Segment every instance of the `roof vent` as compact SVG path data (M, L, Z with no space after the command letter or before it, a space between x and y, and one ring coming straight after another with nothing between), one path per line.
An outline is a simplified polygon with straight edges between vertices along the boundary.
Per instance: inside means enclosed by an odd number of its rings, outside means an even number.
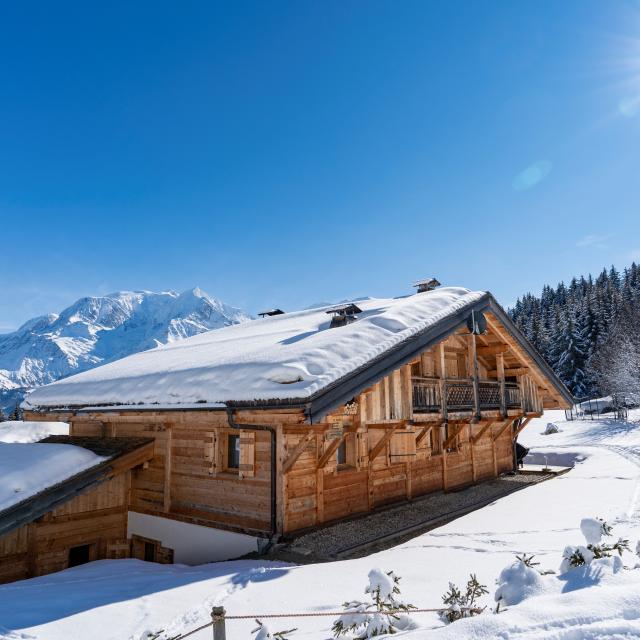
M278 308L277 308L269 310L258 313L258 317L259 316L263 318L267 316L269 317L274 316L281 315L285 313L284 311Z
M421 293L431 291L440 286L441 284L435 277L430 279L426 279L415 282L412 286L417 288L417 293Z
M358 306L352 303L347 304L336 306L326 310L326 314L333 314L331 321L330 328L341 327L356 321L357 319L356 314L363 312Z

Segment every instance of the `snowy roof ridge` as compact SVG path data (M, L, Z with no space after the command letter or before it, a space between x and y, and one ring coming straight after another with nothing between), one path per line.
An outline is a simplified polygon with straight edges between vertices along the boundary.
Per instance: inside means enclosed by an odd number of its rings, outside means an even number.
M357 321L345 326L329 329L330 319L323 308L310 309L251 321L210 331L125 358L37 389L28 396L23 406L28 409L103 407L184 407L219 408L227 405L308 402L331 389L442 325L447 319L458 322L469 309L495 302L490 293L455 287L442 287L435 290L400 298L370 299L358 302L362 311Z

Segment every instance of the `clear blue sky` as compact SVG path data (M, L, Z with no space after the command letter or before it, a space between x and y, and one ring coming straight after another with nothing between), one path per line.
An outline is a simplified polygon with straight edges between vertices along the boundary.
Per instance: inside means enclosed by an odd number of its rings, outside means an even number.
M33 315L58 310L81 296L126 289L183 290L197 285L211 294L254 312L273 305L292 310L319 301L363 295L394 295L409 292L412 280L434 274L444 283L492 290L506 306L523 292L613 263L621 267L640 255L640 2L594 2L439 2L418 1L154 2L5 2L0 10L0 326L5 332Z

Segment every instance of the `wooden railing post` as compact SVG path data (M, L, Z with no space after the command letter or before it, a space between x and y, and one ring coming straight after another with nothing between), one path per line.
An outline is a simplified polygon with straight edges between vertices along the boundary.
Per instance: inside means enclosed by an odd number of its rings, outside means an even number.
M224 607L213 607L211 615L213 624L212 626L213 630L213 640L226 640L225 618L226 612Z
M501 414L503 418L507 416L506 391L505 384L504 361L504 355L500 353L496 355L496 362L497 374L498 380L500 384L500 408Z
M468 336L468 373L472 380L474 401L475 422L480 420L480 404L478 380L478 368L476 348L476 337L473 333Z

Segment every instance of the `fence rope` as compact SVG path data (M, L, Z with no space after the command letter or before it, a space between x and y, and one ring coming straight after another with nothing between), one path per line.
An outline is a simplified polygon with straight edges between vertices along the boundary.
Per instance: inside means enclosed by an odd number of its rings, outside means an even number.
M269 614L246 614L240 615L212 614L212 621L194 629L186 633L171 637L171 640L182 640L202 630L212 626L216 622L222 620L264 619L318 617L330 617L341 616L347 614L376 615L382 613L376 610L370 611L343 610L338 612L333 611L329 612L307 612L291 613ZM449 611L449 607L441 607L437 608L411 609L408 610L402 609L385 610L382 614L392 614L437 613ZM460 607L460 611L470 611L474 613L480 613L483 609L476 607Z

